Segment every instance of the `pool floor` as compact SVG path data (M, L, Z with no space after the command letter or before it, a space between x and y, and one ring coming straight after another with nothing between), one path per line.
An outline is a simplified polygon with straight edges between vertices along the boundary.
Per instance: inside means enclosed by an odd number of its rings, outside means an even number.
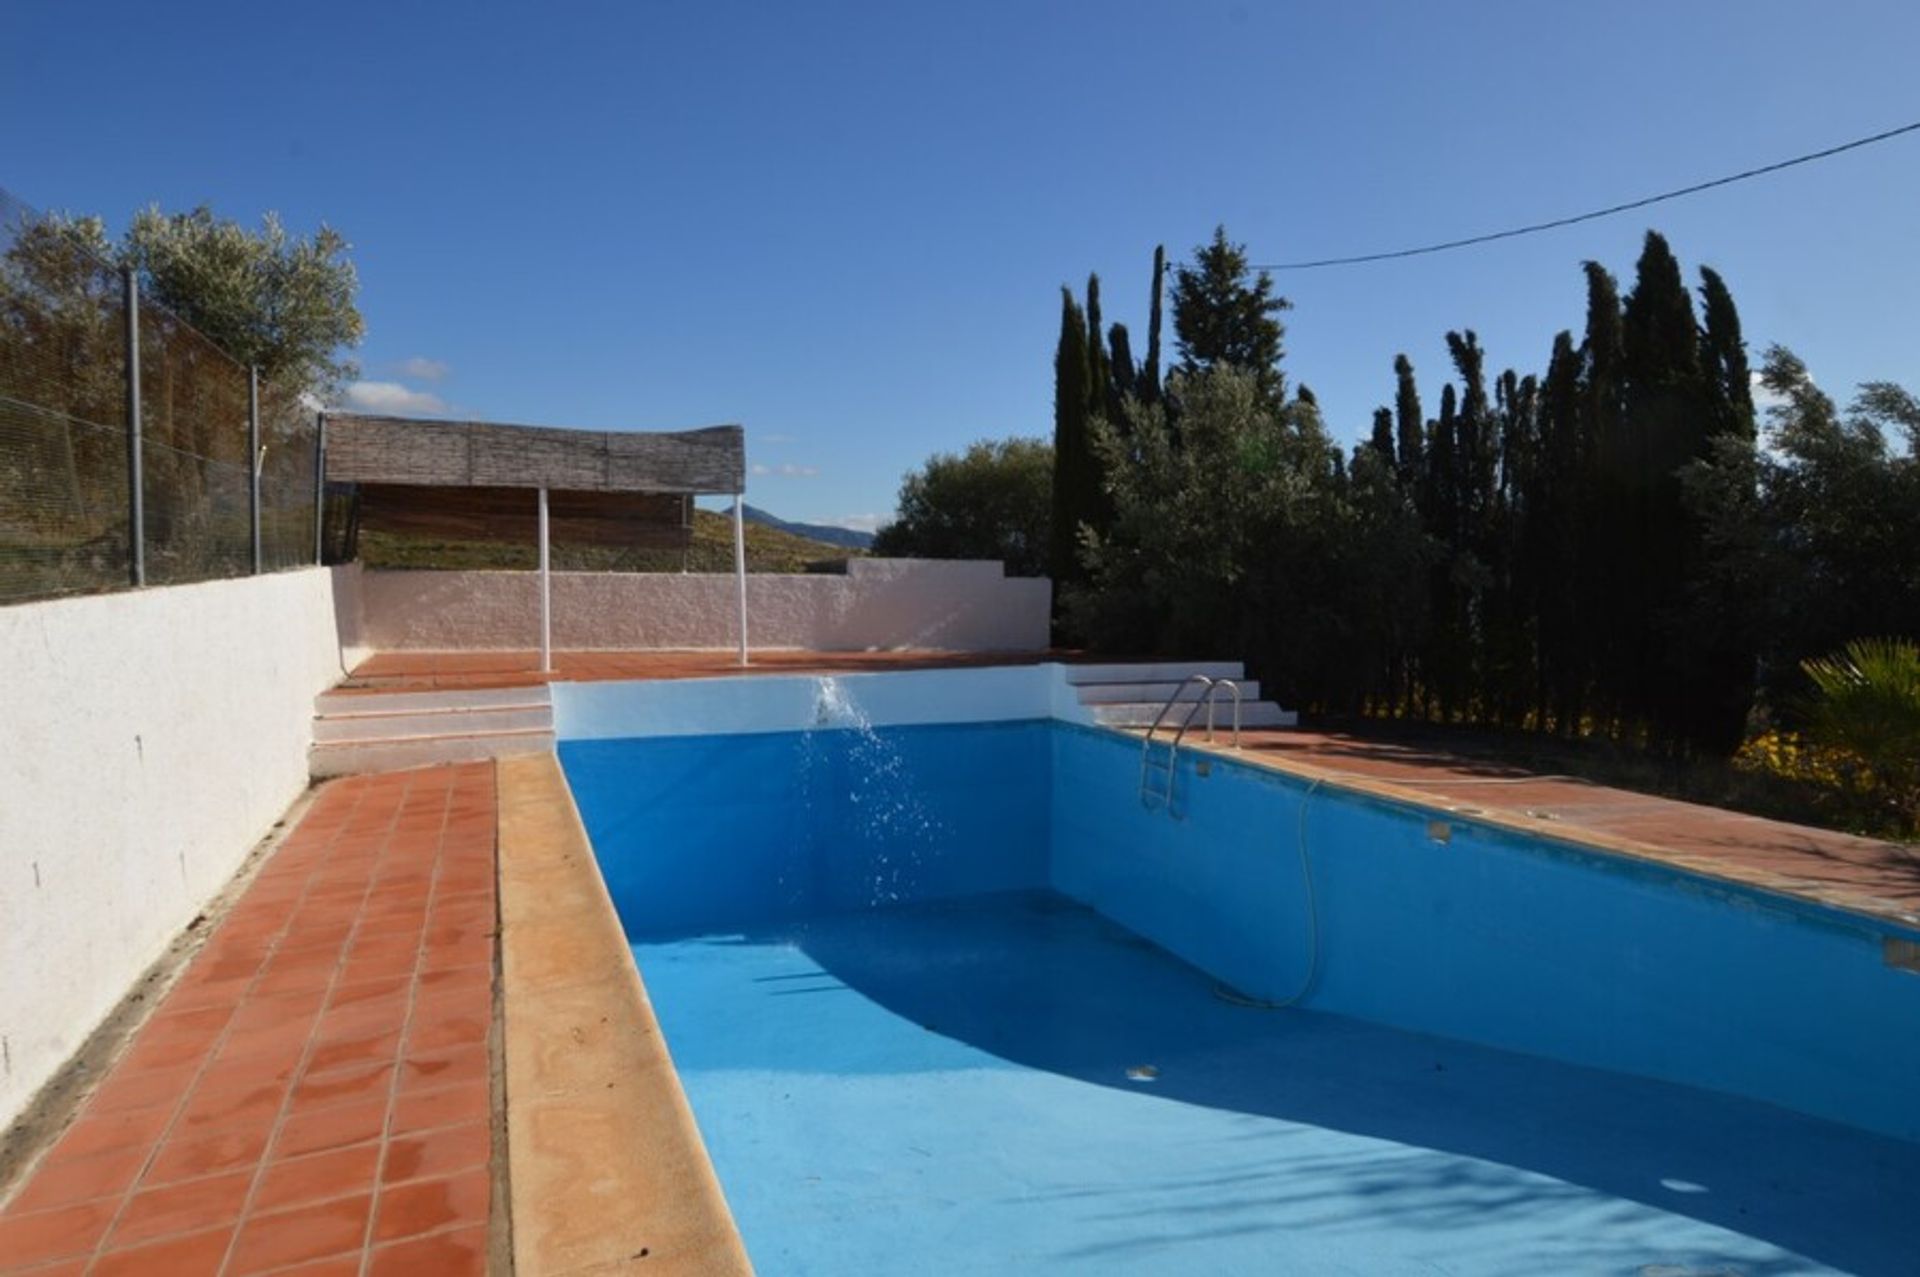
M1303 1011L1253 1010L1222 999L1207 976L1090 911L1049 893L1011 893L823 917L754 932L635 944L634 953L749 1254L761 1276L1066 1272L1114 1274L1625 1274L1646 1277L1807 1273L1913 1274L1920 1250L1920 1147L1755 1103Z

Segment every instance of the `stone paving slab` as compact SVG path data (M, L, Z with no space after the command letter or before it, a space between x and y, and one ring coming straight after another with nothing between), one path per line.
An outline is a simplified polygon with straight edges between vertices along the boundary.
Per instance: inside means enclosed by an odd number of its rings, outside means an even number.
M522 1277L615 1273L732 1277L752 1272L556 758L547 756L500 761L500 860L506 1065L515 1271Z

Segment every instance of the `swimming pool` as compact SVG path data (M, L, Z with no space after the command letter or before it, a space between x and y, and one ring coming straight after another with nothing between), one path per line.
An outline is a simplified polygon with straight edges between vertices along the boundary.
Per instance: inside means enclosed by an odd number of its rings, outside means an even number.
M1889 926L1643 864L1190 754L1182 761L1175 818L1140 804L1137 741L1071 721L1041 669L555 689L561 759L736 1222L761 1273L1024 1272L1911 1272L1920 1234L1911 1205L1920 1167L1920 979L1880 960Z

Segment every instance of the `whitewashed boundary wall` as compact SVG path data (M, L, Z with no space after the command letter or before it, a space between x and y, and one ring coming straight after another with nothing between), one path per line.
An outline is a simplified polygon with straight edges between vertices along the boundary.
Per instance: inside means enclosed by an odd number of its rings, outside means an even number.
M0 606L0 901L0 1124L11 1121L218 889L306 786L314 696L340 679L358 569L305 568L259 576Z

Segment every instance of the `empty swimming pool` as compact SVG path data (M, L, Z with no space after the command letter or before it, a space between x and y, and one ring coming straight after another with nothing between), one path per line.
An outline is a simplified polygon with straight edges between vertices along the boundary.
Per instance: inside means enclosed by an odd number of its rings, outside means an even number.
M1460 822L1214 759L1182 762L1175 815L1140 803L1137 741L1053 718L1044 691L1009 692L999 671L782 680L558 693L564 766L728 1202L762 1274L1089 1272L1114 1273L1911 1273L1920 1242L1911 1189L1920 1179L1920 978L1881 962L1885 927L1652 866Z

